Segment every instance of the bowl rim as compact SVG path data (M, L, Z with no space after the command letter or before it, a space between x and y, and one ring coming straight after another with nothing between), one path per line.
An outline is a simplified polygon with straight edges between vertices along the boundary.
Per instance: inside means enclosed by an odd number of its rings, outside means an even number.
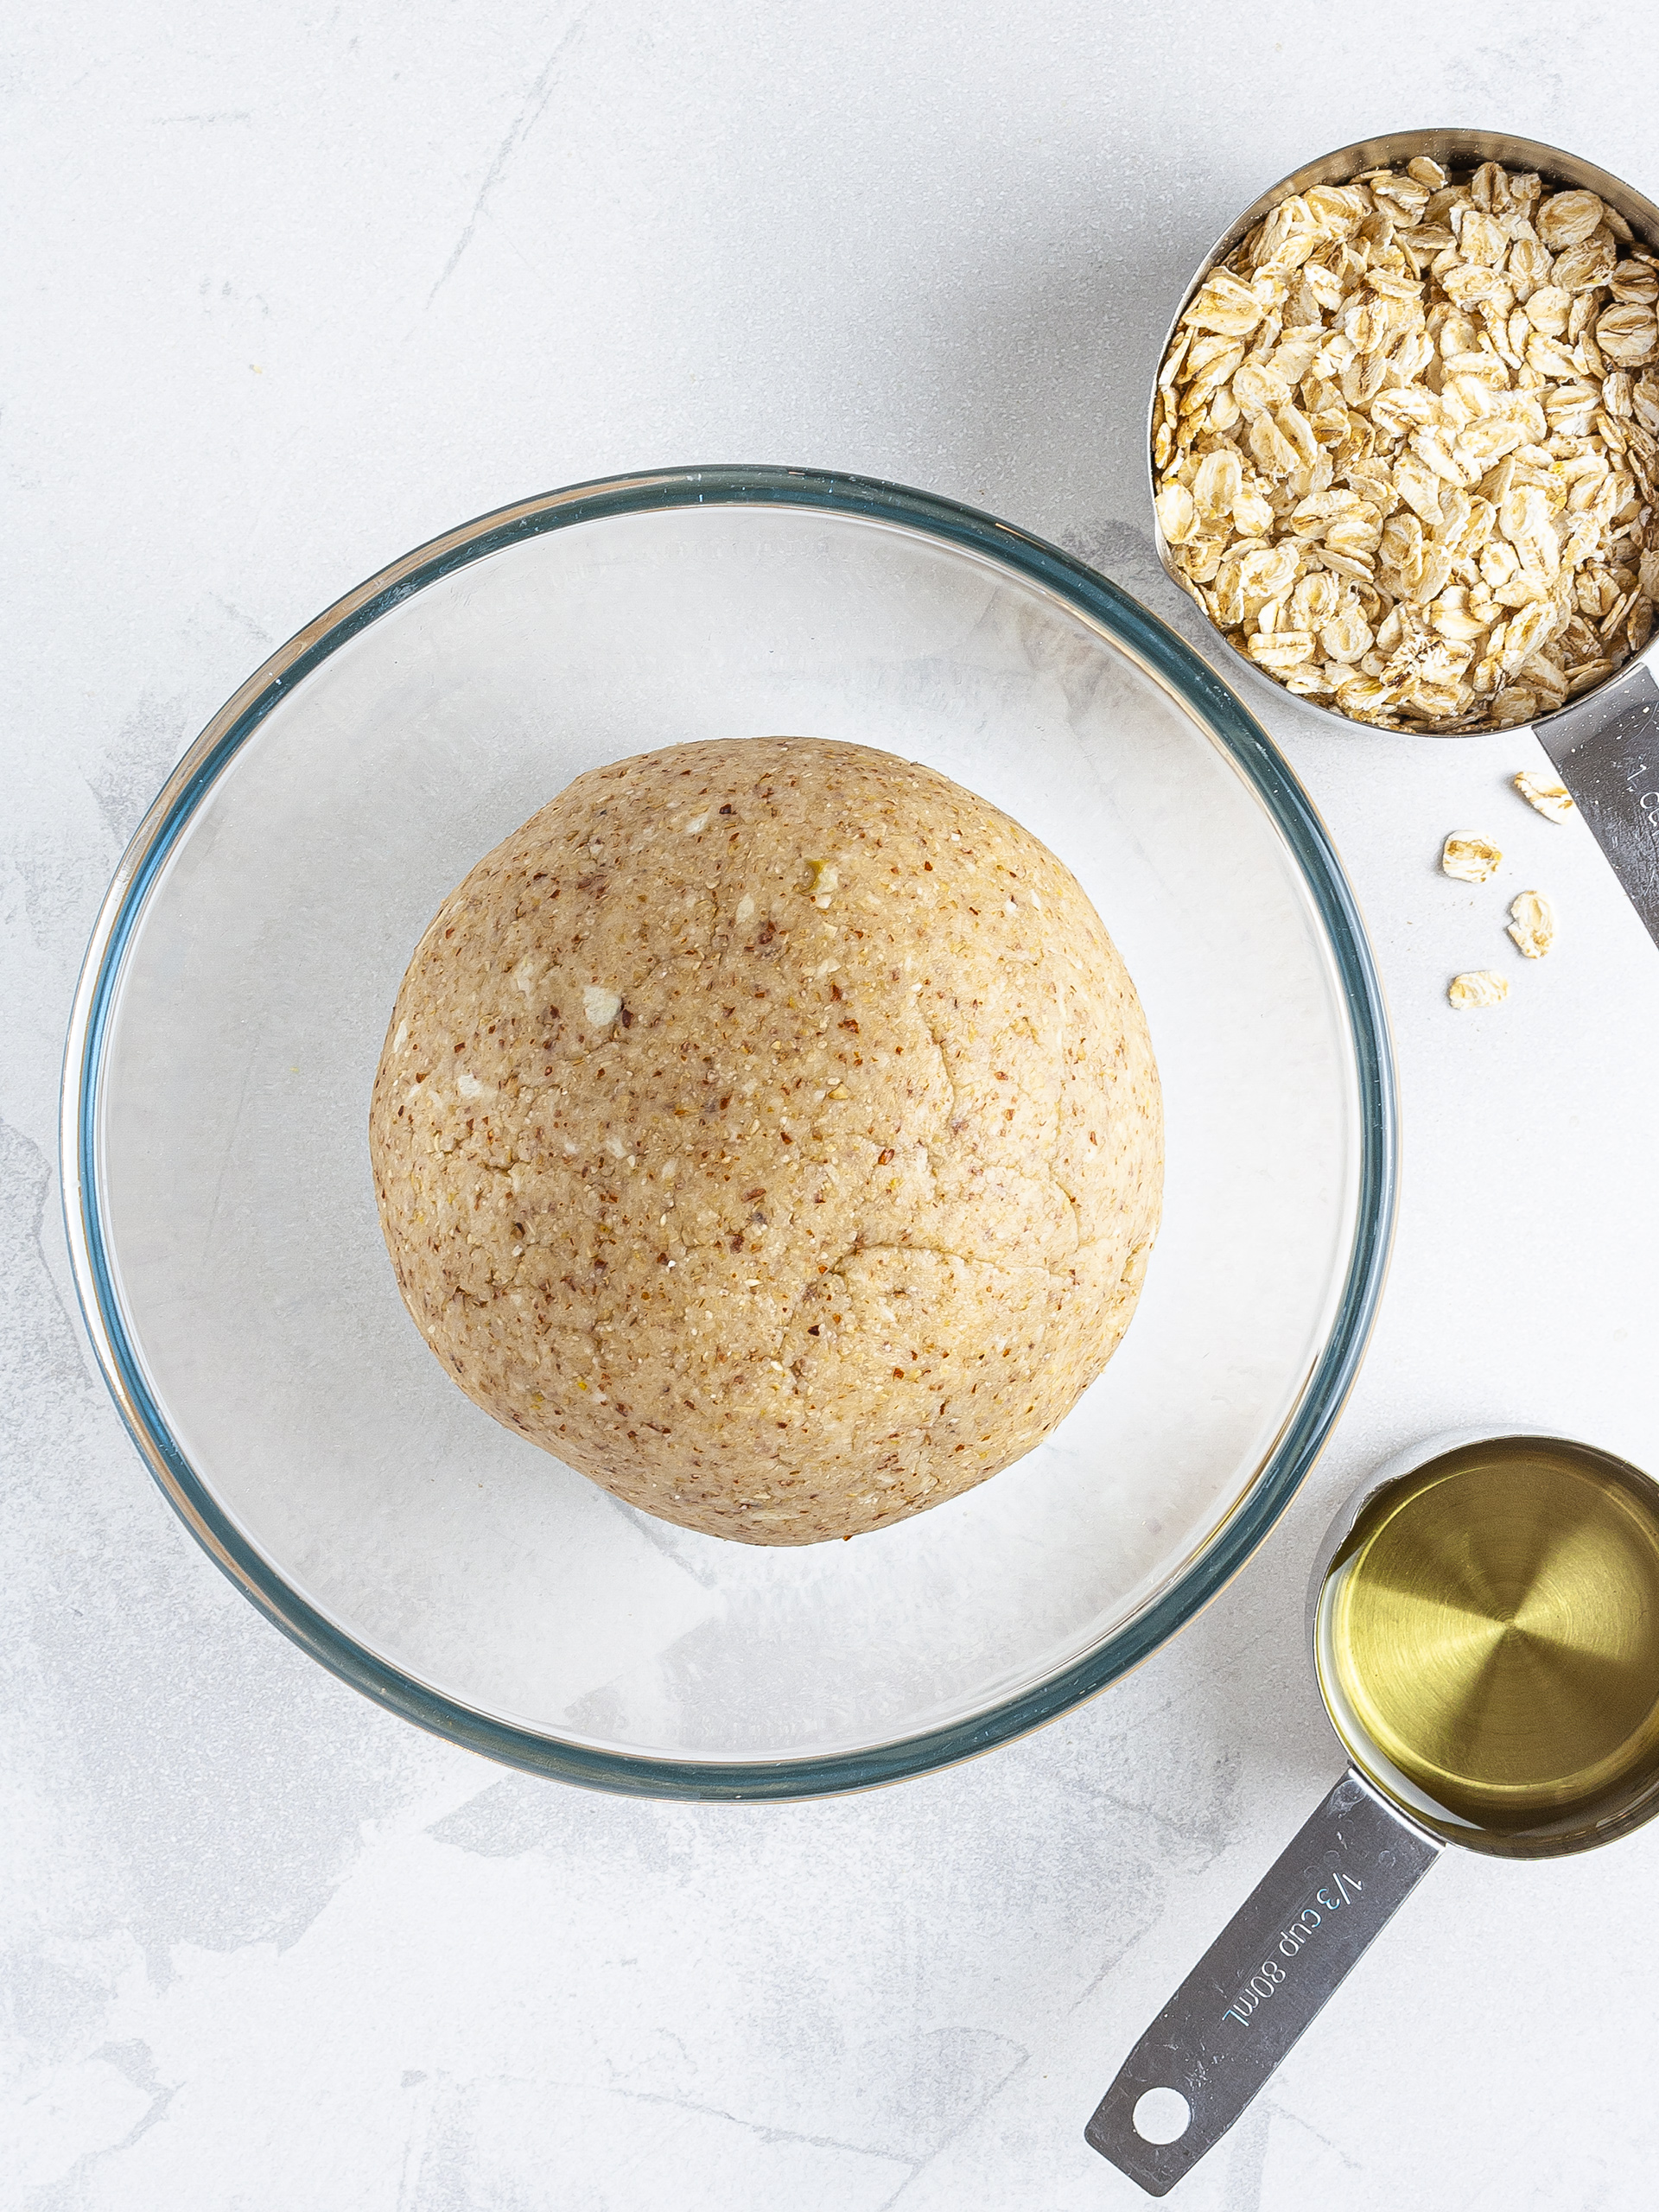
M1072 555L988 513L931 493L858 475L801 467L741 465L665 468L587 481L493 511L418 546L346 594L273 653L226 702L181 757L130 842L103 901L78 981L67 1037L60 1109L60 1179L66 1232L81 1318L119 1415L159 1487L196 1540L256 1608L313 1658L383 1707L450 1741L514 1767L610 1792L678 1799L741 1801L804 1798L876 1787L979 1754L1056 1718L1138 1665L1219 1592L1265 1538L1316 1461L1354 1382L1374 1323L1389 1263L1398 1194L1398 1114L1394 1058L1382 990L1357 902L1322 820L1263 728L1196 652L1156 616ZM125 1328L101 1219L98 1135L99 1083L124 958L148 899L183 830L230 762L276 703L341 645L425 586L480 559L550 531L652 511L743 505L817 509L887 524L972 551L1046 589L1100 632L1203 723L1252 787L1294 855L1334 959L1347 1018L1359 1104L1360 1158L1356 1225L1337 1310L1294 1410L1229 1516L1156 1597L1077 1659L988 1710L880 1745L810 1756L734 1761L679 1760L601 1749L500 1720L424 1686L360 1645L294 1591L232 1523L172 1435Z

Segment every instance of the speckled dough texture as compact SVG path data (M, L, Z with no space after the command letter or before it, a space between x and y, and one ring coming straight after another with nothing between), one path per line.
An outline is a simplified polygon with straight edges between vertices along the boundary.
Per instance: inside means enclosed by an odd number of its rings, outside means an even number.
M404 1302L443 1367L489 1413L636 1507L707 1533L757 1544L802 1544L874 1529L955 1496L1029 1452L1103 1370L1130 1321L1157 1223L1161 1190L1161 1101L1146 1022L1127 969L1075 877L1015 821L938 773L875 750L804 737L767 737L673 747L586 773L481 861L443 906L416 950L399 993L373 1090L370 1136L380 1217Z

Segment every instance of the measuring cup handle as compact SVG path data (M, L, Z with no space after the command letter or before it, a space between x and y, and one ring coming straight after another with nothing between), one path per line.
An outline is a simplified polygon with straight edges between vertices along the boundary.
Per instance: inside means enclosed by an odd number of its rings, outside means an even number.
M1088 2143L1150 2194L1162 2196L1233 2124L1393 1913L1440 1853L1440 1842L1395 1813L1351 1768L1291 1843L1131 2052L1085 2129Z
M1645 658L1616 679L1541 721L1535 732L1649 932L1659 943L1659 684Z

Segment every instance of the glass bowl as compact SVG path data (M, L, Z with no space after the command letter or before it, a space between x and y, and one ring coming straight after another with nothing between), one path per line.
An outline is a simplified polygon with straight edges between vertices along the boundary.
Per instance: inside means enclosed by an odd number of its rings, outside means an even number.
M473 1749L561 1778L620 1790L701 1797L804 1796L897 1779L1006 1741L1107 1685L1192 1617L1258 1544L1319 1452L1357 1368L1382 1285L1395 1205L1396 1107L1381 990L1349 886L1310 804L1259 726L1185 644L1108 582L1060 551L988 516L911 490L804 470L667 470L574 488L495 513L410 554L324 613L248 680L181 760L126 854L93 933L68 1036L63 1142L67 1224L86 1325L120 1411L169 1501L244 1593L315 1657L385 1706ZM1109 1369L1038 1452L963 1497L854 1542L765 1550L703 1537L634 1512L490 1420L441 1372L402 1307L378 1226L365 1142L368 1095L394 992L429 916L474 861L582 770L669 741L780 731L851 740L925 761L1005 807L1065 859L1095 900L1141 992L1162 1075L1167 1123L1166 1207L1137 1316Z

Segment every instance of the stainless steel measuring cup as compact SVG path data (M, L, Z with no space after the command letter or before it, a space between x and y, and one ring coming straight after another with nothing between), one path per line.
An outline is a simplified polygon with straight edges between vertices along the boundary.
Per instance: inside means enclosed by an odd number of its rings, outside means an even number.
M1595 686L1531 725L1656 943L1659 936L1659 625L1644 647ZM1201 264L1179 301L1158 359L1160 366L1185 310L1201 283L1275 206L1315 185L1348 183L1362 173L1426 156L1449 171L1466 170L1489 161L1543 177L1547 187L1592 190L1620 215L1643 245L1659 251L1659 207L1619 179L1580 158L1538 142L1483 130L1448 128L1394 133L1357 143L1309 162L1266 191L1235 221ZM1147 454L1154 541L1165 569L1185 591L1188 588L1157 518L1152 448L1158 389L1155 372L1147 417ZM1216 636L1255 685L1272 682L1217 629ZM1368 728L1332 709L1303 699L1302 706L1357 732ZM1465 732L1421 733L1450 738Z
M1351 1761L1346 1771L1131 2051L1086 2127L1088 2143L1154 2196L1166 2194L1231 2126L1448 1842L1512 1859L1572 1853L1626 1834L1659 1812L1659 1484L1622 1459L1560 1437L1462 1431L1398 1456L1364 1484L1330 1529L1309 1586L1308 1631L1325 1709Z

